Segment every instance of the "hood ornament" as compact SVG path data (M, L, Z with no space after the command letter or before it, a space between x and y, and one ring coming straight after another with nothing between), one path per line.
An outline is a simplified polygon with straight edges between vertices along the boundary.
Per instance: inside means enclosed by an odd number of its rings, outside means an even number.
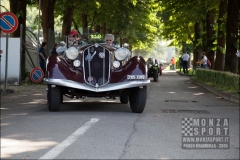
M96 50L93 54L92 56L89 52L88 54L85 58L85 60L90 62L92 60L96 53Z

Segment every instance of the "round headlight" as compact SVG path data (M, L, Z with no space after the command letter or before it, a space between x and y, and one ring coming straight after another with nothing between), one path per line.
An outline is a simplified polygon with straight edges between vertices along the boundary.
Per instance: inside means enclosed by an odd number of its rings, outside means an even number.
M115 57L118 61L122 61L126 59L128 54L126 50L123 48L118 48L114 53Z
M125 49L127 53L127 56L128 58L131 57L131 53L126 47Z
M116 68L118 68L120 66L120 62L118 61L114 61L113 63L113 67Z
M75 60L73 63L73 64L75 67L79 67L81 63L80 62L79 60Z
M78 51L75 47L71 47L69 48L65 51L66 53L67 58L71 59L72 60L76 59L78 55Z

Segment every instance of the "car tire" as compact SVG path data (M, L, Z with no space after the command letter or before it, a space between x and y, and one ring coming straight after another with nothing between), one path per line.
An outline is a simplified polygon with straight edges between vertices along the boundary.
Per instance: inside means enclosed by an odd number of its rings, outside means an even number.
M120 96L120 102L123 104L127 104L129 100L129 96L127 95L122 95L124 96Z
M153 71L153 76L154 82L157 82L158 80L158 71L156 70Z
M49 111L58 111L60 110L61 98L62 94L61 96L60 88L59 86L53 87L50 86L52 85L48 85L48 92L47 96L48 100L48 107Z
M147 86L142 87L144 88L135 88L131 95L129 95L129 97L130 107L133 113L142 113L144 110L146 104L147 94Z

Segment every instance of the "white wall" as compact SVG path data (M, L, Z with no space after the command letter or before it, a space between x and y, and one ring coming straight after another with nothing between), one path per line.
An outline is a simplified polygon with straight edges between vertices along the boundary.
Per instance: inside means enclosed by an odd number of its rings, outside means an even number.
M8 61L7 80L9 84L12 84L19 85L20 75L20 38L10 38L9 36L8 41ZM1 55L1 62L0 74L0 78L1 82L5 83L5 73L6 55L6 37L1 37L0 40L0 49L4 51L3 52Z

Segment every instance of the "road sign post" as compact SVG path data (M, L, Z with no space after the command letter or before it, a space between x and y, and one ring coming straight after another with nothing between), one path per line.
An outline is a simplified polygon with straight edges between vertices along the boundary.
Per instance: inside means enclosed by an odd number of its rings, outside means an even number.
M2 12L4 13L0 13L0 27L3 32L6 33L6 55L5 72L5 88L4 88L6 92L7 86L7 78L8 62L8 34L14 32L18 27L18 21L17 16L10 12Z
M18 27L18 20L16 16L17 15L12 14L14 13L8 12L2 12L4 13L0 13L0 26L3 32L6 33L11 33L15 31Z

